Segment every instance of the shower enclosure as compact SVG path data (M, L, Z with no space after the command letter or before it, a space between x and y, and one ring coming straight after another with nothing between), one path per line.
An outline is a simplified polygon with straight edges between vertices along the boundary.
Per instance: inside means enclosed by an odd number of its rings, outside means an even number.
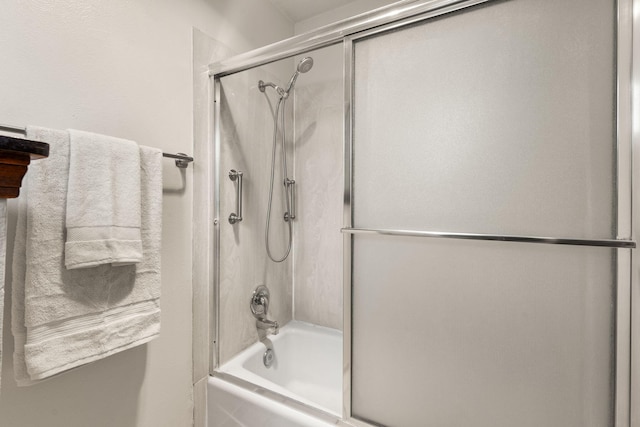
M541 2L537 0L405 1L211 66L214 99L215 249L212 375L332 422L360 426L639 426L640 416L630 403L637 389L636 364L630 356L637 332L631 325L637 270L631 196L632 166L632 88L637 68L632 61L633 0L570 0ZM296 394L253 377L238 378L236 366L250 367L255 353L264 377L272 377L284 364L271 366L286 341L301 336L307 351L290 357L323 376L342 375L341 405ZM269 288L269 315L285 332L256 323L248 303L258 285ZM342 364L316 363L331 359L328 343L314 347L311 337L342 337ZM242 206L242 221L227 221ZM297 389L320 389L321 385L306 383ZM230 179L230 171L241 172L242 179Z

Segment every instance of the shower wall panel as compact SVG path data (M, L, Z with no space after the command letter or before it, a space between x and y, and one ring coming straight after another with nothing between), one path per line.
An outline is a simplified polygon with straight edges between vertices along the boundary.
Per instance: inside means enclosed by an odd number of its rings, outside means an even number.
M273 130L274 98L268 98L258 90L258 80L282 82L283 78L277 76L289 76L293 63L289 60L227 76L221 79L220 205L220 256L219 335L220 363L224 363L240 351L257 341L260 337L249 307L249 300L257 285L266 285L271 293L269 317L284 325L292 318L292 258L277 264L267 258L264 239L265 220L268 198ZM287 230L282 219L284 200L279 189L281 181L279 168L276 172L276 192L273 203L272 234L271 244L277 253L283 252L286 245ZM243 221L232 226L228 221L229 214L235 212L236 196L236 184L228 178L228 173L232 168L244 173L243 204ZM287 123L292 123L292 109L288 107Z
M314 51L308 55L314 58L314 68L298 79L295 94L295 177L298 189L297 218L295 222L294 245L295 266L294 271L294 317L298 320L342 330L342 297L343 293L342 252L343 239L340 230L342 222L344 176L343 171L343 119L342 46L338 45Z

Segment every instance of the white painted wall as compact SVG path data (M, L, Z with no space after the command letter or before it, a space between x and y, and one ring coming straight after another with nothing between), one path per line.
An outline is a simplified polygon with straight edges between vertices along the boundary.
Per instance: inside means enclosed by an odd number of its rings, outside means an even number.
M295 22L295 34L301 34L315 29L322 26L326 25L364 13L397 2L396 0L356 0L342 4L343 5L303 20Z
M237 53L288 37L293 33L292 25L264 0L110 0L30 0L3 2L0 47L3 56L0 71L0 122L17 125L33 124L55 128L76 128L132 139L142 144L156 146L167 152L193 152L192 135L193 120L192 27L196 27ZM192 174L198 160L183 176L168 158L165 164L163 236L162 332L160 338L147 345L124 352L36 386L17 389L13 380L11 353L13 349L8 308L4 320L4 354L0 400L0 426L7 427L107 427L178 427L192 425L192 248ZM10 215L9 260L11 256L14 215Z

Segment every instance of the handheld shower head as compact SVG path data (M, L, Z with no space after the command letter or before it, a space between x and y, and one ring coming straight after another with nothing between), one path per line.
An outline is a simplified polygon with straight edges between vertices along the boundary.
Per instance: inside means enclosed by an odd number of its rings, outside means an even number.
M312 57L304 57L299 63L297 67L297 71L301 73L305 73L307 72L313 67L314 61Z
M313 62L314 64L313 58L309 57L304 57L298 64L296 71L291 78L285 92L288 94L290 90L294 87L296 81L300 73L305 73L309 71L313 66Z
M279 86L273 83L260 80L258 84L258 87L261 92L265 92L266 87L271 87L276 90L276 91L281 98L287 98L290 92L293 88L299 75L307 72L312 68L314 63L313 58L309 57L305 57L298 63L297 68L295 72L290 79L287 86L286 90Z

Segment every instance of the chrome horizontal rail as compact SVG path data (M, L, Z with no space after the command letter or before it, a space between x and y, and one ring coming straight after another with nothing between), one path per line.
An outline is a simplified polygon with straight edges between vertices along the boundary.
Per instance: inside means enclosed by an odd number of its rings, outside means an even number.
M163 157L175 159L176 166L183 169L188 167L189 163L193 162L194 158L183 153L179 153L175 154L171 153L163 153ZM26 127L21 127L10 125L0 124L0 131L15 133L24 135L26 136L27 131Z
M468 233L442 232L386 229L349 228L342 228L340 232L351 234L368 234L397 236L420 237L473 240L494 241L527 243L550 244L615 248L623 248L632 249L636 248L636 242L632 240L620 239L586 239L543 237L508 235L499 235Z
M26 134L26 128L22 127L19 127L10 125L0 124L0 130L3 131L21 134Z

